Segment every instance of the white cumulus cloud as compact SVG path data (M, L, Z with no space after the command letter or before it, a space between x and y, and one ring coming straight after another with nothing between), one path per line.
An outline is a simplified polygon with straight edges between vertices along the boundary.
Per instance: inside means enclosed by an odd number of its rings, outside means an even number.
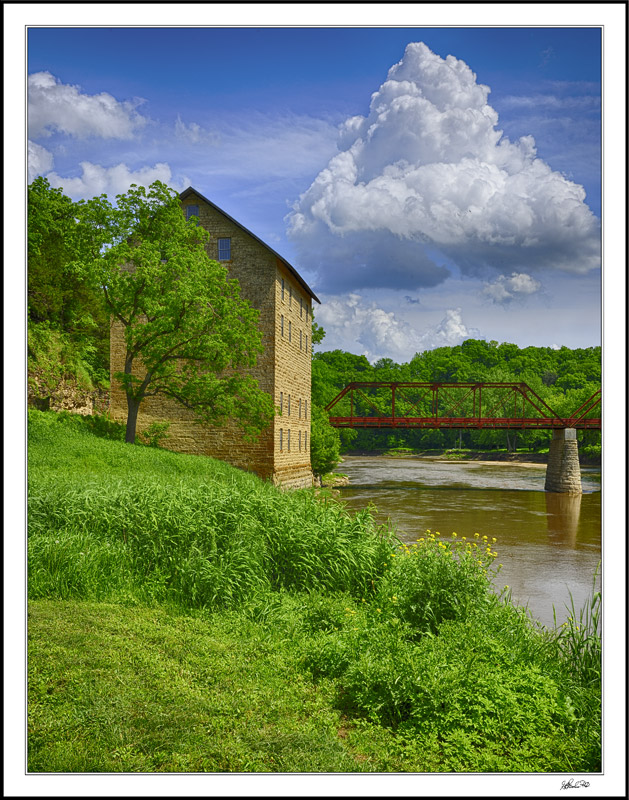
M409 43L402 60L390 69L387 79L372 96L368 116L353 116L341 126L337 153L300 198L288 218L289 232L299 251L301 263L318 272L321 290L357 289L382 285L410 289L437 284L448 275L436 262L445 255L463 271L471 275L498 264L516 269L532 263L538 268L583 273L600 265L599 222L584 202L585 191L537 158L534 138L527 135L512 143L498 128L498 114L488 103L489 87L479 84L468 65L450 55L443 59L422 43ZM334 269L337 252L354 254L351 262L343 272Z
M539 291L541 287L541 283L528 274L513 272L511 276L499 275L495 281L485 283L483 293L496 303L504 303L509 302L515 299L531 295Z
M386 357L400 363L409 361L415 353L443 346L454 346L460 344L464 339L478 336L478 331L467 327L463 321L460 308L446 310L445 315L438 324L419 330L394 312L383 309L374 302L365 303L361 295L352 293L345 297L327 299L317 312L317 321L326 330L325 349L340 349L364 354L371 363Z
M29 140L28 143L28 156L27 160L28 174L28 178L29 182L39 175L44 174L52 169L54 161L52 153L40 145Z
M142 101L119 101L107 92L91 95L82 93L79 86L63 83L49 72L38 72L28 76L28 119L29 135L33 138L46 137L56 132L81 138L96 137L119 139L131 139L137 130L148 121L136 111L136 106Z
M141 185L147 187L153 182L158 180L179 191L183 191L191 183L186 176L174 180L170 166L166 163L158 163L152 166L146 166L134 171L122 163L108 168L88 162L81 162L82 176L73 178L63 177L52 171L46 176L53 188L62 188L66 194L76 200L93 197L102 194L114 195L126 192L132 184Z

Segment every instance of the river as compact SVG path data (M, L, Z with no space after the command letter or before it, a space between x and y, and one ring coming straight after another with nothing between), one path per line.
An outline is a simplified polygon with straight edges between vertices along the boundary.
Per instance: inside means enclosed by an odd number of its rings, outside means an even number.
M349 475L350 484L340 488L340 498L352 510L374 503L379 521L390 519L402 541L414 541L428 529L447 536L454 532L469 539L476 533L497 538L498 563L503 565L494 581L497 590L509 585L514 601L529 608L532 615L544 625L553 627L553 605L559 624L565 620L571 592L576 609L581 608L592 590L593 577L601 556L601 494L600 468L582 467L582 495L553 494L544 492L545 464L502 462L450 461L424 457L380 457L346 456L337 471Z

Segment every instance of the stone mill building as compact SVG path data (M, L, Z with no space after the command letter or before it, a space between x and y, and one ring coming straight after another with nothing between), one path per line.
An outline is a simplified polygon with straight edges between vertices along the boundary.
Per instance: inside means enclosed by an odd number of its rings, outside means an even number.
M230 277L239 280L242 295L258 310L264 350L251 373L258 381L260 388L269 393L280 412L255 442L247 442L237 424L231 421L222 426L211 427L198 424L190 411L169 398L159 397L146 398L142 403L138 419L138 431L144 430L153 422L169 421L170 425L164 447L184 453L212 456L286 487L298 488L311 486L313 478L310 464L311 378L311 343L312 301L320 301L296 270L282 257L250 231L194 189L189 187L180 196L184 215L198 217L200 223L210 234L208 255L226 266ZM113 322L111 332L111 374L124 370L124 342L122 325ZM127 418L126 397L120 386L112 378L111 399L111 416L119 421Z

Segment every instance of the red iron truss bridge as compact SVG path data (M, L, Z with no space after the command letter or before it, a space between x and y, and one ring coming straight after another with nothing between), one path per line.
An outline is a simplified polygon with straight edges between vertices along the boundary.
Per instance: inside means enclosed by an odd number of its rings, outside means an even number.
M585 430L601 430L601 390L596 392L567 417L561 417L525 383L474 382L470 383L417 382L351 382L326 406L332 427L343 428L442 428L465 429L552 429L573 428Z

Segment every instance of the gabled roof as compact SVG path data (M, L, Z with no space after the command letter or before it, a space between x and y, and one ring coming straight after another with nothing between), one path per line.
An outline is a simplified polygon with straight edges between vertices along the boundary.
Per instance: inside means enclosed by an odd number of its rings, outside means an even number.
M256 240L279 259L305 290L317 303L321 302L311 289L299 274L296 269L272 248L244 226L211 201L204 196L197 190L192 187L188 187L179 195L182 202L192 194L197 196L210 206L219 212L225 217L240 228L247 234Z

